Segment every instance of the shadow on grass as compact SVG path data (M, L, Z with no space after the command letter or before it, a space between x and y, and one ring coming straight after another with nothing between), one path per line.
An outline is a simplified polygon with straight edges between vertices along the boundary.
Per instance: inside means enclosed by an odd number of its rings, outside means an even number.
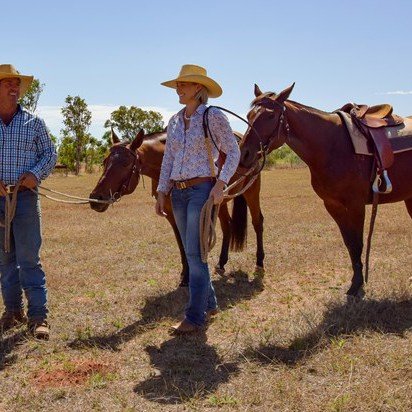
M348 301L343 304L332 304L327 310L321 323L313 328L311 332L305 335L295 338L288 347L273 345L267 345L248 350L244 355L262 364L281 363L294 366L317 353L335 341L339 345L339 339L361 332L370 331L385 334L395 334L402 337L406 332L412 328L412 300L397 301L386 299L381 301L373 300L358 300Z
M119 346L125 342L129 341L141 333L151 328L156 327L158 322L164 319L181 319L188 297L187 289L183 288L178 289L161 296L150 297L141 311L141 319L112 334L99 336L95 336L84 338L78 338L68 344L72 348L97 347L102 349L115 350L119 350ZM255 278L250 282L246 273L241 271L231 273L227 276L221 277L213 283L217 296L219 306L222 311L233 306L238 302L251 299L263 290L263 283L260 277Z
M221 358L217 354L213 347L206 343L206 334L188 337L175 337L163 343L160 347L148 346L144 348L150 357L151 364L154 369L152 376L135 386L134 391L148 400L162 404L176 404L188 402L194 399L202 399L214 392L220 384L227 382L231 376L235 375L240 371L236 363L223 363Z
M18 358L16 354L10 354L16 345L23 341L27 339L27 335L26 332L21 331L5 338L2 336L0 336L0 371L6 367L12 365Z

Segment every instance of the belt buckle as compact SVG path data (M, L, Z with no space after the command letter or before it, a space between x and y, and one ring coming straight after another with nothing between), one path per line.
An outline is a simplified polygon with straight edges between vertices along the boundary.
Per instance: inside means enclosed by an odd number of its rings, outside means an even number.
M7 185L6 188L6 193L8 194L12 194L14 192L15 186L16 185Z
M187 186L186 187L186 182L184 181L180 181L182 182L176 182L177 186L177 188L181 190L186 188Z

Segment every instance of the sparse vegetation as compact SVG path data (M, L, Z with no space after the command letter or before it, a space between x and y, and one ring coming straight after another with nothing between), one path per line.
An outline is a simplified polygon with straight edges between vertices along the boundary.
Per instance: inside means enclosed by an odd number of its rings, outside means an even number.
M372 246L370 281L364 301L347 301L345 295L351 276L351 265L337 227L311 189L308 168L263 171L262 204L265 221L266 275L262 278L253 276L255 248L253 229L250 224L249 242L244 252L230 255L226 277L213 276L221 311L204 335L184 338L169 336L167 328L181 318L187 298L186 290L179 288L180 260L173 234L166 220L156 216L148 182L139 185L135 193L124 198L102 215L85 206L73 206L42 200L44 236L42 258L48 279L52 333L50 342L38 342L27 338L23 328L1 335L0 344L0 411L180 411L184 410L265 411L387 411L406 412L412 410L412 307L411 272L412 224L403 203L380 206ZM61 191L85 196L92 190L99 176L86 174L78 177L51 176L43 185ZM213 266L219 253L217 245L209 257Z

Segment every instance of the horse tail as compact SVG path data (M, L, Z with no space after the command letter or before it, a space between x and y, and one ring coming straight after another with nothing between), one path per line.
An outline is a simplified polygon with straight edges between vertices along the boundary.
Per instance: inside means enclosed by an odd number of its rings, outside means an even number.
M233 206L232 211L231 229L230 251L242 251L246 243L247 237L247 204L245 199L243 195L240 195L234 198Z

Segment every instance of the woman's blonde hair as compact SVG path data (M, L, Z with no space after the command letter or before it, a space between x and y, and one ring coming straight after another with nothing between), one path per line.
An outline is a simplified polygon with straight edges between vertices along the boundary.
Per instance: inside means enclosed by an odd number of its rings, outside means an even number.
M196 96L195 95L196 100L199 100L201 104L207 104L208 100L208 92L205 86L202 86L202 89L198 92Z

